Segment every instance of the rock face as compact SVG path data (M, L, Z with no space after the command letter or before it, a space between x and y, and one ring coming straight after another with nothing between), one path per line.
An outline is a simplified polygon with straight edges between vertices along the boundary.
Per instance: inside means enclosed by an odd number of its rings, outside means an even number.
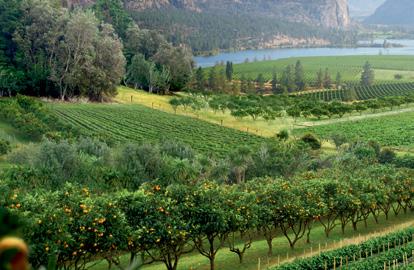
M412 0L387 0L383 5L379 7L373 15L366 19L365 23L374 24L395 25L410 26L414 26L414 15L413 17L414 1Z
M168 8L174 8L190 10L198 12L214 12L214 10L233 12L245 12L259 16L269 16L284 20L311 24L312 25L318 25L329 28L347 28L350 24L350 20L348 8L348 0L123 0L125 7L130 10L138 10ZM89 4L95 0L63 0L69 2L69 6L80 4Z

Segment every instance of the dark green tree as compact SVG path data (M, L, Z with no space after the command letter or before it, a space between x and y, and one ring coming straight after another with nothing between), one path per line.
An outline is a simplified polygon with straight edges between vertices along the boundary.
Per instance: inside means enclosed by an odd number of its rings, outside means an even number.
M370 63L367 61L364 66L363 69L363 71L361 77L361 84L364 86L372 86L374 82L375 78L375 74L373 69Z
M299 59L296 63L295 68L295 82L297 89L297 90L301 91L305 90L305 86L304 71L302 64L300 60Z
M200 67L196 70L195 75L196 90L201 91L203 91L205 86L205 82L204 73L203 69Z
M321 68L317 73L316 78L316 86L320 88L322 88L324 83L324 76Z
M274 94L278 93L278 81L276 69L274 69L272 75L272 79L271 83L272 91Z
M341 88L342 80L342 75L338 70L335 81L336 86L336 90L337 89Z
M330 89L329 88L331 87L332 83L331 75L330 75L328 67L327 69L326 67L323 81L323 84L324 88Z
M257 78L256 80L257 84L257 91L261 92L261 93L265 91L265 79L262 73L260 73Z
M229 61L227 61L226 66L226 78L228 81L232 81L233 79L233 63Z

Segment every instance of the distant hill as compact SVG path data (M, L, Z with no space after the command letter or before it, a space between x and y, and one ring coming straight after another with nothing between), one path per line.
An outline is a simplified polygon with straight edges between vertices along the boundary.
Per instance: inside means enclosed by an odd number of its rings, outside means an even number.
M413 14L414 6L414 0L387 0L383 5L378 8L374 14L366 19L365 22L369 24L395 25L408 26L414 26L414 18Z
M122 0L126 9L133 11L140 11L150 9L165 9L172 8L188 10L196 12L209 12L217 10L221 11L225 11L229 13L242 12L263 16L273 17L284 20L321 26L331 28L340 28L349 26L350 20L348 10L348 0ZM87 5L92 4L97 0L62 0L70 7L76 5Z
M380 6L386 1L384 0L348 0L349 4L349 8L350 16L353 18L360 18L367 17L373 14L379 6Z

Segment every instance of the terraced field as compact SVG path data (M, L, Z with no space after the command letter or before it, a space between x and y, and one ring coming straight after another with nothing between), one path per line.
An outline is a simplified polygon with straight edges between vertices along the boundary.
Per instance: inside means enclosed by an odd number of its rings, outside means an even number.
M78 104L54 104L50 107L60 118L75 126L81 128L87 135L102 134L113 137L118 142L135 141L155 142L166 139L177 140L192 146L195 149L202 152L214 153L220 156L237 147L244 144L251 146L259 145L264 142L266 139L243 132L223 127L194 119L190 117L175 115L151 109L138 105Z
M400 147L414 147L414 112L409 113L386 116L355 121L316 126L308 128L294 130L294 134L303 134L309 132L316 133L319 137L329 139L334 134L346 134L349 140L356 139L365 141L374 140L385 146Z

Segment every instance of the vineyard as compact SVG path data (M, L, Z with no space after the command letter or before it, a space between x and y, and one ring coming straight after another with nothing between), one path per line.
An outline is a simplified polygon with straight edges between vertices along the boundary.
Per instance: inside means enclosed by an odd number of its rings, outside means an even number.
M297 129L293 132L300 135L309 132L315 133L322 138L328 139L335 134L346 134L347 137L352 140L359 140L366 141L373 140L378 141L381 145L398 147L397 146L413 147L414 143L414 120L413 122L414 113L407 113L399 115L387 116L356 121L317 126L303 129Z
M410 95L414 93L414 83L389 83L387 84L379 84L368 87L366 86L356 86L355 88L356 96L358 100L365 100L384 97L391 96L401 96ZM322 100L329 102L335 100L346 100L346 95L345 91L348 90L327 90L310 92L308 93L305 92L301 95L311 96L310 97Z
M305 74L305 78L308 83L315 81L316 73L322 68L324 72L327 67L334 80L337 72L341 73L343 81L348 82L359 82L363 64L368 60L373 68L378 71L377 82L406 82L411 81L414 76L414 62L414 56L338 56L336 57L313 57L291 58L269 61L252 62L234 65L234 75L235 79L240 79L242 75L248 78L255 79L259 74L263 74L266 80L271 80L274 69L280 76L287 65L294 65L298 59L303 63ZM393 78L397 74L403 74L402 78L398 81ZM248 60L253 61L253 59Z
M336 250L322 253L317 256L300 260L274 268L274 270L287 270L292 269L313 270L336 269L336 267L356 270L395 269L404 266L408 266L412 260L414 248L413 238L414 228L411 227L403 231L392 233L383 237L374 238L358 245L352 245Z
M74 105L54 105L53 108L59 118L83 130L86 135L103 134L101 135L109 136L118 142L135 141L157 142L164 139L178 140L191 146L196 150L221 155L243 144L247 144L251 146L258 145L265 141L265 139L239 131L200 121L189 117L174 115L151 109L137 105L107 105L78 104Z

